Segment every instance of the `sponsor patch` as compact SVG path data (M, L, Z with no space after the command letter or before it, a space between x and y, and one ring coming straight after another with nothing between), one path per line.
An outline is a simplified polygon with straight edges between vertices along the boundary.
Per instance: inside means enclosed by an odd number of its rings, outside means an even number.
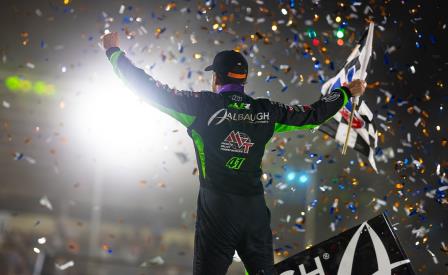
M269 123L269 112L249 113L238 113L232 112L226 109L227 108L222 108L211 115L208 121L208 126L213 125L218 125L226 121L235 121L251 123Z
M223 142L221 142L220 149L223 151L248 154L250 150L250 148L255 144L251 142L251 141L250 137L246 134L241 132L232 130L227 136Z

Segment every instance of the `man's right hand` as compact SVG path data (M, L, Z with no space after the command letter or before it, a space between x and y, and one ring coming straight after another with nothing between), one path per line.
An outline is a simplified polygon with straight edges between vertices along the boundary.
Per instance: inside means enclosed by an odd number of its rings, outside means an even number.
M102 36L101 39L103 48L106 50L112 47L119 47L119 37L117 32L111 32L113 33L109 33Z

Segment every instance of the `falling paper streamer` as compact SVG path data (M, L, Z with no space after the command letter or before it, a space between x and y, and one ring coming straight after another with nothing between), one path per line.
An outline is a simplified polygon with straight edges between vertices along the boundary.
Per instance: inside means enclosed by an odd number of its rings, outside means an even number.
M125 6L123 5L121 5L118 13L121 14L123 14L125 10Z
M55 267L59 269L60 270L65 270L69 268L69 267L73 267L74 265L74 261L69 261L61 265L57 264L55 264Z
M22 153L16 152L14 155L14 160L19 160L19 161L23 159L25 159L28 163L33 164L37 163L36 162L36 160L30 157L25 155Z
M421 226L417 229L412 229L412 234L415 234L415 237L418 238L422 238L431 231L423 226Z
M36 162L36 160L28 156L25 156L24 158L27 162L31 164L35 164Z
M19 160L23 159L24 155L24 154L17 152L16 151L14 158L15 160Z
M382 206L386 206L387 204L387 202L383 200L377 198L375 201L376 201L376 205L374 207L375 211L378 211Z
M164 261L162 257L161 256L157 256L155 257L150 260L149 261L150 264L155 265L160 265L164 264Z
M52 204L51 203L47 197L45 196L40 199L40 203L41 205L46 207L50 210L53 210Z
M434 264L438 264L438 260L436 256L431 250L427 249L426 249L427 251L432 257Z

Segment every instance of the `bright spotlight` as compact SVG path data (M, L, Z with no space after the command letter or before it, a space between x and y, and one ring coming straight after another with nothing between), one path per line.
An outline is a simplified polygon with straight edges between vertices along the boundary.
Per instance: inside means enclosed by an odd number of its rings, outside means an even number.
M113 157L120 160L121 162L129 160L128 156L133 156L134 159L138 158L139 152L145 151L150 147L160 150L167 141L165 133L171 129L180 127L176 121L160 111L141 100L131 91L117 78L97 80L91 84L80 97L74 114L74 118L76 126L75 130L85 144L90 144L96 152L107 158Z
M300 175L299 180L300 183L306 183L308 180L309 179L307 175L303 174L304 175Z
M287 180L291 181L294 180L295 176L296 176L295 172L289 172L287 175Z

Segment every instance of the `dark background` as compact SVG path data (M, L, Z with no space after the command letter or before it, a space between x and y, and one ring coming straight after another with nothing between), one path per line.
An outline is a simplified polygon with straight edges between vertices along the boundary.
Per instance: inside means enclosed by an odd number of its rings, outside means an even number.
M123 48L138 66L144 67L158 79L179 89L208 90L211 75L201 71L221 49L239 49L248 59L251 73L246 90L250 94L286 103L311 103L320 97L321 78L331 77L344 62L370 20L377 24L373 43L374 51L368 76L369 88L363 98L374 113L379 132L378 175L370 168L366 158L351 150L343 157L334 141L318 132L299 132L274 136L267 149L263 163L265 184L272 178L272 184L266 187L266 200L271 210L276 262L386 211L416 271L422 274L447 274L448 252L441 242L448 243L446 190L431 196L427 192L446 185L447 155L447 54L446 5L444 1L293 1L296 7L290 8L290 1L67 1L14 1L2 0L0 12L0 124L0 274L31 274L39 255L32 250L37 247L45 257L42 274L191 274L196 199L198 187L192 142L180 124L149 106L138 102L119 82L98 43L105 30L119 31ZM31 91L10 91L5 82L10 75L34 82L43 81L56 87L54 95L39 95ZM344 22L344 46L336 45L335 31ZM305 184L286 176L292 171L309 178ZM243 274L242 263L233 263L228 274ZM75 265L62 272L54 267L72 260ZM314 29L320 45L314 46L309 34ZM40 201L46 195L53 209L40 205ZM157 255L165 261L162 265L151 262ZM278 78L289 86L284 93ZM336 198L338 202L335 212L330 210ZM376 209L378 199L387 203ZM46 237L46 244L39 244L37 239ZM334 22L337 15L343 19L339 24ZM223 31L212 26L219 23Z

